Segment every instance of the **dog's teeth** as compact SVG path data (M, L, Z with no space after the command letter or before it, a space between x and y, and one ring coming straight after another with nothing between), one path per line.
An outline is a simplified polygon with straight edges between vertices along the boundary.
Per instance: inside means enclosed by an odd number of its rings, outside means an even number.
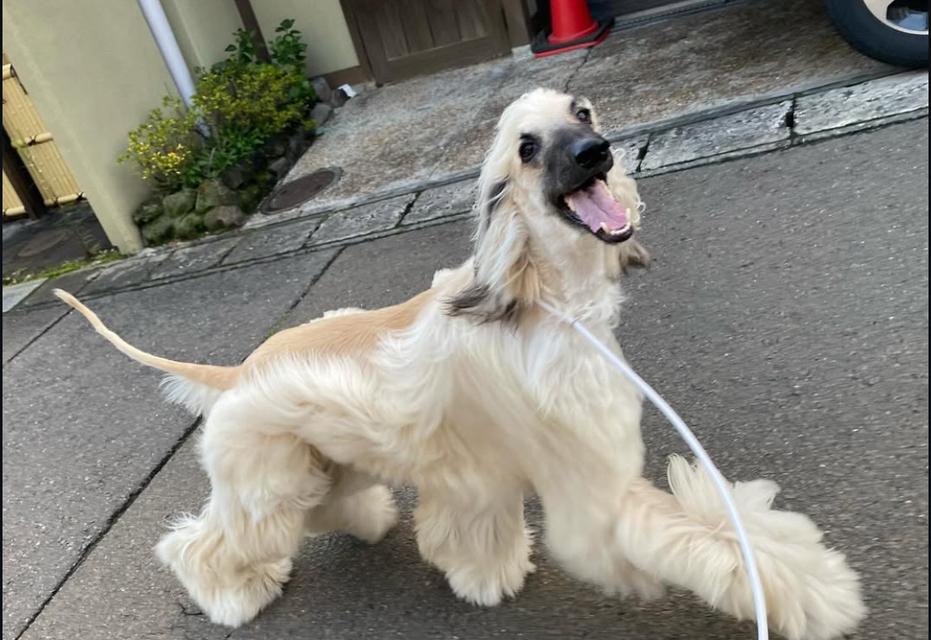
M616 236L623 235L627 231L628 225L623 226L625 227L615 229L611 228L605 221L600 224L600 230L606 234L612 236Z

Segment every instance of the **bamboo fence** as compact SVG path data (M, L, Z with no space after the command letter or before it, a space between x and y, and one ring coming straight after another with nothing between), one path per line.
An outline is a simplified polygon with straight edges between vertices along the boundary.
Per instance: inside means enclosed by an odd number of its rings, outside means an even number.
M8 58L3 54L2 89L3 94L2 115L3 126L47 206L59 205L83 198L83 193L57 147L51 134L47 130ZM24 212L23 203L4 172L3 179L2 206L4 219Z

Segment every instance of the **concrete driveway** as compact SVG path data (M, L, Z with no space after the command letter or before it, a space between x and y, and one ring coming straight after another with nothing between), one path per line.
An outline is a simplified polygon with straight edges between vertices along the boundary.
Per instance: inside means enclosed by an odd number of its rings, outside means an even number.
M862 574L870 614L856 639L927 639L928 376L928 122L923 119L827 141L644 179L640 183L648 208L641 238L655 256L654 267L629 276L620 338L632 362L685 416L730 479L773 478L784 488L777 505L809 513ZM210 624L150 553L169 515L199 508L209 489L193 455L193 420L158 400L158 374L127 361L64 309L43 308L4 318L3 420L3 545L4 639L251 638L447 638L726 639L752 636L752 625L734 623L681 593L648 605L606 598L562 573L538 546L538 569L518 599L493 609L477 609L455 600L440 574L419 562L410 521L411 491L399 491L406 515L385 541L371 548L337 534L306 543L284 595L253 623L233 632ZM383 305L399 301L427 286L435 269L462 261L468 254L469 224L460 220L347 247L323 249L100 298L93 305L113 328L138 345L175 358L233 364L279 325L299 323L333 307ZM659 478L666 455L686 449L651 410L644 425L650 477ZM543 526L533 501L527 505L532 524Z

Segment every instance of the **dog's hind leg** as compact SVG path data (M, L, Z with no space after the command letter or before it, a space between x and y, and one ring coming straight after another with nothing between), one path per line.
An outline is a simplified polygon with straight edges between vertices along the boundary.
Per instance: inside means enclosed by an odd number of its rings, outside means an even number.
M368 475L343 466L333 469L334 484L322 504L308 511L305 520L305 532L311 535L333 531L342 531L372 544L382 539L398 521L398 511L389 488Z
M324 461L316 450L282 428L247 422L257 414L238 400L224 397L215 406L206 423L201 444L202 461L209 475L212 487L211 497L199 517L188 517L178 522L156 547L157 556L174 571L193 599L213 622L235 627L247 622L281 593L281 586L289 577L292 559L302 538L305 512L322 502L332 482L324 467Z
M513 596L523 587L525 576L536 568L530 560L531 536L524 523L522 492L506 492L498 488L482 492L495 498L483 501L474 494L464 495L450 491L425 490L421 488L415 516L418 547L423 558L444 572L451 587L458 597L477 605L492 606L499 604L503 598Z

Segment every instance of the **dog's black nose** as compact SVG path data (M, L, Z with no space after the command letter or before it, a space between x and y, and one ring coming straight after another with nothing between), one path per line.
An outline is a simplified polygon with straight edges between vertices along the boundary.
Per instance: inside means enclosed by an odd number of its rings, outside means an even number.
M583 168L588 169L593 169L606 160L610 154L610 142L599 136L579 138L571 144L570 151L577 164Z

